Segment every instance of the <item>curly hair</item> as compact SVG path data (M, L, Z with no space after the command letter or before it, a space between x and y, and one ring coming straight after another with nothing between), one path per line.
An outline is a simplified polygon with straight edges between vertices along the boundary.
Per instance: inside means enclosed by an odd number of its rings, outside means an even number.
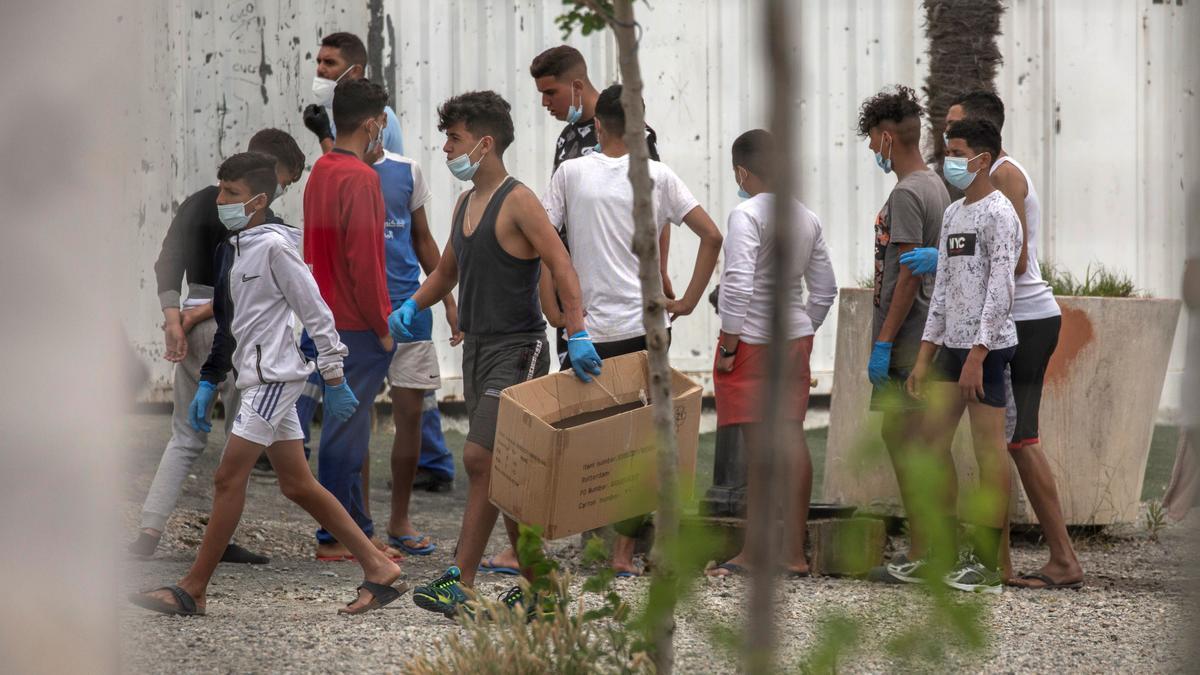
M510 112L512 106L497 93L489 90L469 92L452 97L444 102L438 109L439 122L438 129L443 132L458 122L463 122L470 133L476 137L491 135L496 143L496 151L499 157L514 140L514 127Z
M885 121L898 125L903 122L915 118L919 120L923 112L923 108L917 98L916 92L911 88L903 85L897 85L892 89L886 89L865 101L861 106L858 119L858 133L860 137L867 137L871 129L875 128Z

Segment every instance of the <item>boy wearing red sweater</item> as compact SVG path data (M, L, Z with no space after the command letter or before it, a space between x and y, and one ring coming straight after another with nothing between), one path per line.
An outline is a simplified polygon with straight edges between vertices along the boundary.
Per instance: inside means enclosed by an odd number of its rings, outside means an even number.
M318 480L340 501L368 537L373 537L374 529L363 495L361 474L369 443L371 403L380 390L394 351L386 320L391 310L386 281L383 234L385 211L378 174L362 158L379 148L387 120L384 109L387 97L383 87L367 80L345 80L338 85L333 104L334 121L339 130L333 149L315 162L304 195L304 256L331 311L342 343L350 349L344 365L346 377L361 405L347 421L324 419L318 457ZM317 559L338 560L349 558L349 551L322 528L317 531Z

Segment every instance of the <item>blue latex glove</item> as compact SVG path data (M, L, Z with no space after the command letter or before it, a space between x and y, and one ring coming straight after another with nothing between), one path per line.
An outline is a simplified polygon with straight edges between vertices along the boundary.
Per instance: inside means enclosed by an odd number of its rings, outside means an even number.
M575 375L585 383L592 381L591 375L599 375L601 371L601 360L597 353L589 335L585 330L568 337L568 353Z
M868 376L873 385L880 386L884 384L888 379L888 373L892 348L892 343L888 342L875 342L869 362L868 367Z
M399 309L395 310L389 317L388 321L389 331L394 340L398 342L411 342L415 340L412 329L416 315L419 309L415 302L410 298L404 301Z
M920 276L936 273L939 252L937 248L929 247L921 247L902 254L900 257L899 262L909 268L912 274Z
M208 381L201 381L192 401L189 407L189 423L196 431L211 432L212 428L207 416L217 390L216 385Z
M354 413L359 404L358 400L344 379L342 383L336 386L324 385L324 410L326 415L343 422L349 420Z

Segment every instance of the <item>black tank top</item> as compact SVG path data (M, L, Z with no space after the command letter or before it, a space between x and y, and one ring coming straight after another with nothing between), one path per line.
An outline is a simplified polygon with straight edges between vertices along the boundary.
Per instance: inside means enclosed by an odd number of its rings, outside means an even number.
M470 195L463 199L455 214L452 227L452 245L457 261L459 277L459 321L462 332L473 335L495 335L544 332L546 325L541 311L538 293L541 265L540 258L522 259L513 256L503 249L496 236L496 220L504 200L520 182L509 176L491 197L473 233L468 236L464 234L465 214Z

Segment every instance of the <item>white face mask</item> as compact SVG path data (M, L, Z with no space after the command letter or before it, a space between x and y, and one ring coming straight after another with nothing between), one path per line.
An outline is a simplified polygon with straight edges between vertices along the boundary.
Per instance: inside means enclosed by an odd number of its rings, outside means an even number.
M347 74L358 65L350 65L335 81L315 75L312 87L313 99L315 103L324 107L331 106L337 84Z

